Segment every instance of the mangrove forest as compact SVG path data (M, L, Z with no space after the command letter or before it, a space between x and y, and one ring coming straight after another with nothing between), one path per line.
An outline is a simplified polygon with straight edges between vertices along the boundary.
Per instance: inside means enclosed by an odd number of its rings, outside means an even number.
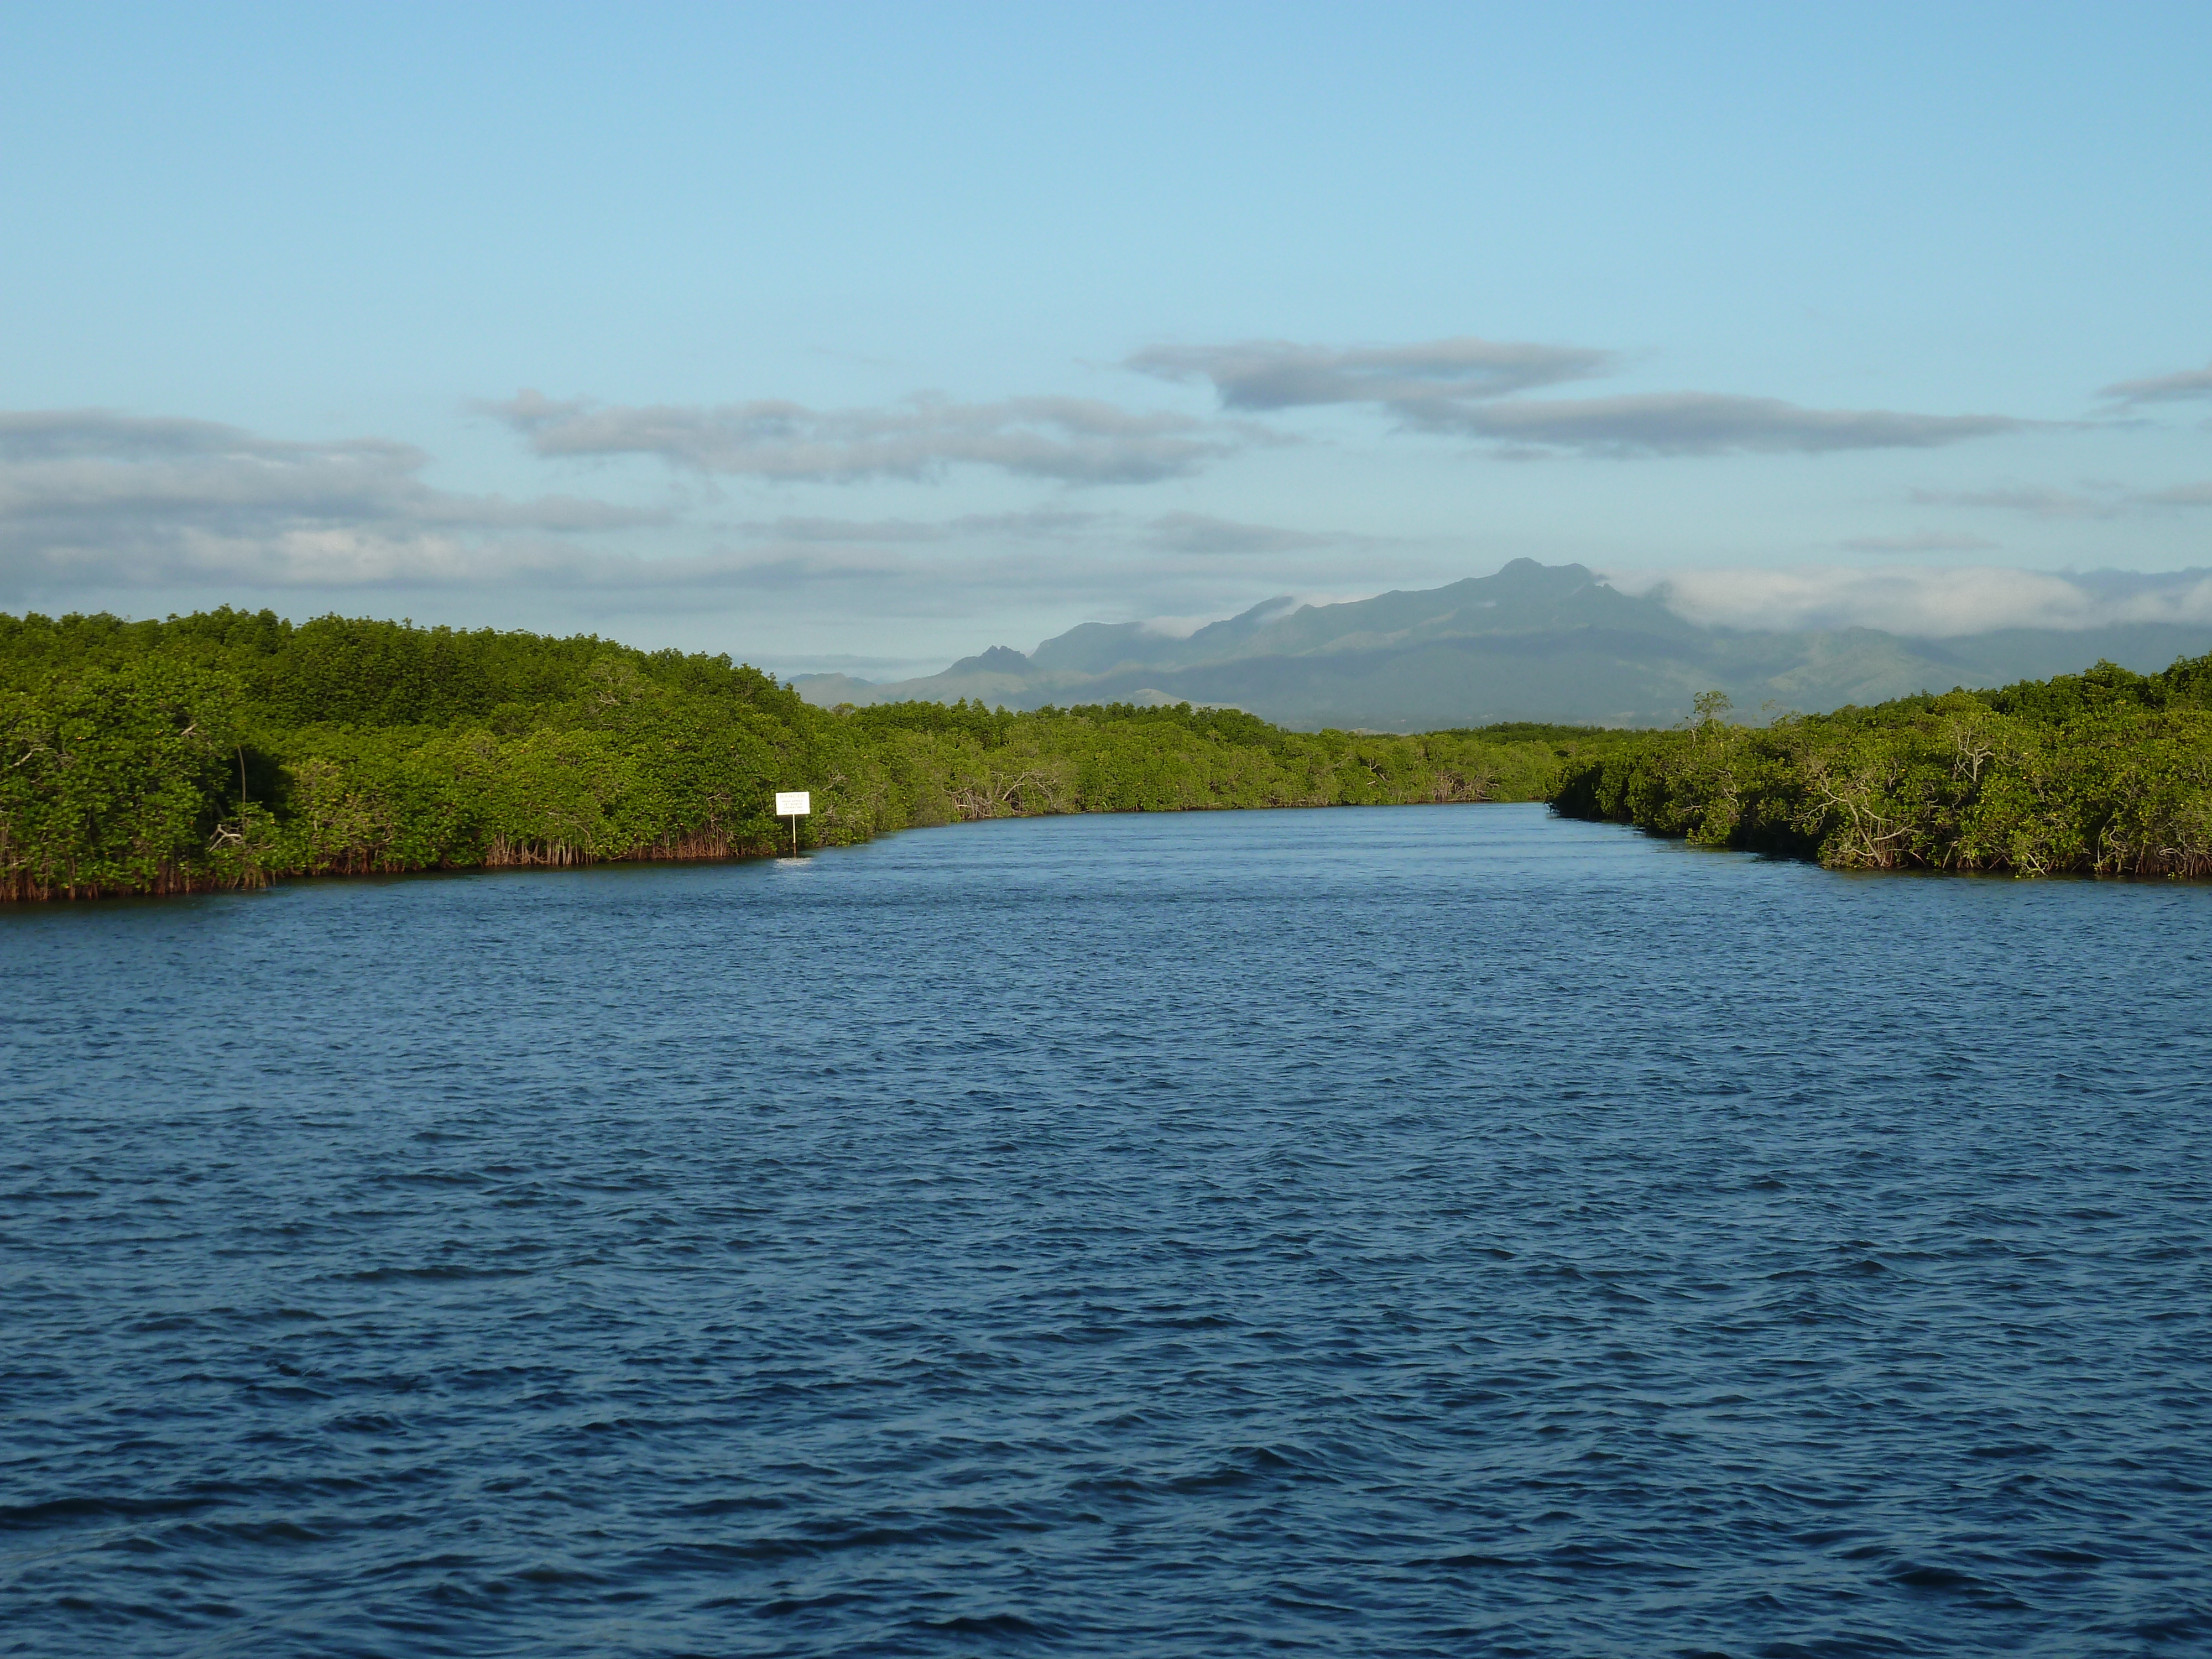
M1923 695L1822 715L1787 715L1758 728L1728 723L1726 699L1708 693L1686 729L1640 733L1613 748L1566 757L1545 794L1561 815L1628 823L1707 845L1806 857L1842 868L2197 878L2212 872L2212 654L2145 676L2103 662L2083 673L1990 690Z
M1680 728L1659 732L1511 724L1409 735L1287 730L1232 708L1122 703L1016 713L963 702L817 708L768 675L724 657L636 650L605 641L326 617L303 623L227 609L159 621L0 615L0 899L25 900L255 887L283 877L772 854L788 831L771 813L775 790L811 790L805 846L848 844L912 826L1045 813L1547 800L1559 814L1853 868L2200 877L2212 871L2212 655L2143 676L2104 663L2080 675L1742 725L1710 693Z
M1623 740L1607 731L1522 726L1406 736L1288 731L1232 709L1121 704L1013 713L961 702L820 710L766 674L723 657L631 649L604 641L325 617L303 623L227 609L155 622L94 616L0 616L0 898L21 900L255 887L281 877L773 854L787 830L770 815L775 790L811 790L805 845L848 844L910 826L1042 813L1537 799L1559 763Z

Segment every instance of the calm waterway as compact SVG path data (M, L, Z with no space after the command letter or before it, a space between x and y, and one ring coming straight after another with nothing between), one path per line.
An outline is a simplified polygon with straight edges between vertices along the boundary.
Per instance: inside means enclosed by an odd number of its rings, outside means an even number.
M267 893L0 913L0 1653L112 1655L2136 1655L2212 1651L2211 890L2201 886L1858 877L1686 848L1510 806L1061 818L924 830L797 861L290 884Z

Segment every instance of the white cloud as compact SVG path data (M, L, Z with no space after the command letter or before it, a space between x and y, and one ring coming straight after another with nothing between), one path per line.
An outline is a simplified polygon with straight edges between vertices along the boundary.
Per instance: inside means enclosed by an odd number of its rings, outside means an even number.
M1085 533L1097 525L1115 521L1110 516L1085 512L1048 509L1036 511L963 515L935 520L907 519L870 520L793 516L746 522L736 527L749 538L795 543L924 544L988 538L1020 538L1040 541L1060 541Z
M1930 416L1892 411L1808 409L1778 399L1698 392L1672 392L1583 399L1510 401L1466 407L1439 407L1423 413L1416 423L1430 430L1611 457L1707 455L1725 453L1820 453L1886 448L1925 448L2021 429L2026 422L1997 415Z
M1584 398L1524 399L1515 395L1534 388L1612 374L1620 366L1618 354L1593 348L1492 341L1464 337L1401 347L1342 349L1279 342L1152 348L1132 356L1126 366L1164 379L1210 380L1224 408L1261 412L1329 404L1365 404L1387 410L1409 429L1486 440L1505 459L1531 459L1554 451L1622 458L1929 447L2021 429L2030 423L2000 415L1937 416L1878 410L1813 410L1777 398L1699 392L1680 392Z
M94 410L0 413L0 589L23 592L64 584L148 586L226 577L292 586L475 580L564 565L574 556L560 538L574 532L611 530L659 521L662 516L565 495L518 501L433 489L419 476L429 459L412 447L373 439L316 444L274 441L217 422L132 417Z
M2100 395L2124 405L2137 406L2148 404L2212 398L2212 363L2202 369L2185 371L2119 382L2102 388Z
M1338 349L1278 341L1248 342L1222 346L1154 347L1133 355L1127 366L1162 379L1209 380L1226 408L1259 411L1340 404L1366 403L1413 408L1441 401L1485 398L1607 373L1615 365L1615 353L1591 349L1462 337L1400 347Z
M2107 519L2118 515L2122 504L2117 491L2063 490L2044 486L2025 486L1964 491L1944 491L1915 488L1907 497L1915 505L1992 509L2053 520Z
M1327 534L1232 520L1192 512L1176 512L1154 517L1146 526L1146 533L1155 546L1175 552L1206 556L1274 555L1358 544L1368 538Z
M1875 568L1812 566L1786 570L1729 568L1612 577L1626 591L1650 591L1686 619L1706 625L1750 629L1831 629L1865 626L1908 636L1945 637L2012 628L2073 629L2130 623L2212 623L2212 572L2197 570L2114 580L2107 573L2082 576L1990 567L1883 567Z
M2140 494L2136 499L2145 505L2161 507L2212 507L2212 479Z
M1863 553L1902 554L1992 550L1999 544L1985 538L1969 533L1917 531L1890 535L1872 535L1847 538L1836 544L1843 550Z
M1017 475L1083 484L1140 483L1191 475L1249 441L1224 425L1175 414L1133 412L1094 399L1042 396L969 404L923 397L879 408L818 411L789 402L763 400L720 405L624 406L551 399L526 390L508 401L480 406L523 434L536 453L549 457L644 455L700 473L794 481L851 482L878 477L932 478L958 465L981 465Z
M2146 509L2212 506L2212 480L2152 489L2133 489L2111 483L2087 482L2069 490L2045 486L2018 486L1965 491L1911 490L1909 499L1916 505L1992 509L2049 520L2109 520Z

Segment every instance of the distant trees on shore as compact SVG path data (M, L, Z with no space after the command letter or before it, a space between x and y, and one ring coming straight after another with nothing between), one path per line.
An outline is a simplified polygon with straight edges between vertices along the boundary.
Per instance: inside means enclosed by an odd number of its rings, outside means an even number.
M2104 663L2082 674L1737 726L1716 694L1674 732L1626 732L1521 725L1411 735L1290 732L1237 710L1119 704L1018 713L965 702L817 709L762 672L721 657L638 651L603 641L326 617L301 624L228 609L160 622L0 616L0 899L35 899L256 886L283 876L769 854L780 842L770 798L777 787L813 790L809 845L848 843L914 825L1043 813L1547 799L1563 815L1626 823L1706 845L1765 850L1850 868L2212 876L2212 655L2144 677Z
M227 609L160 622L0 616L0 899L35 899L256 886L282 876L771 854L781 832L769 809L775 788L811 788L811 844L847 843L913 825L1036 813L1537 799L1559 762L1624 741L1618 732L1530 726L1402 736L1288 732L1235 710L1115 705L1015 714L963 702L822 711L759 672L722 657L637 651L595 638L447 629L328 617L301 624Z
M1556 810L1567 816L1621 822L1711 846L1759 849L1815 859L1835 867L2197 877L2212 873L2212 654L2145 677L2103 662L2084 673L1990 690L1924 695L1820 716L1789 715L1759 729L1724 724L1725 702L1702 700L1687 730L1643 734L1620 746L1567 759L1547 793Z

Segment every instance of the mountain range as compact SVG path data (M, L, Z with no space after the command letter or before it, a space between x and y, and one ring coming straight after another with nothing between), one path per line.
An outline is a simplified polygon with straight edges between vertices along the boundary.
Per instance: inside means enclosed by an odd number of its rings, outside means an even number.
M1672 724L1686 715L1697 692L1721 689L1743 716L1782 708L1813 713L1926 690L1994 685L2078 671L2103 658L2145 672L2212 649L2212 624L2137 623L2075 629L2010 629L1936 639L1856 628L1822 631L1762 631L1704 626L1680 616L1657 598L1622 593L1582 565L1550 566L1517 558L1492 576L1318 606L1277 599L1179 638L1134 623L1084 623L1024 653L998 646L928 677L882 684L833 674L796 677L799 693L820 706L969 698L1018 709L1114 701L1232 705L1289 727L1407 732L1526 720L1624 726Z

